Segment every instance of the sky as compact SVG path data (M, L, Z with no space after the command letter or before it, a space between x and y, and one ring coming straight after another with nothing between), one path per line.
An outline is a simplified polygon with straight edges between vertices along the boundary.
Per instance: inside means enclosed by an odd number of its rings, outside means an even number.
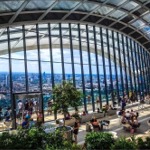
M13 72L24 72L25 69L24 64L24 56L23 51L20 52L12 53L12 68ZM27 59L31 61L29 61L27 62L28 68L28 72L33 73L37 73L38 71L38 55L37 50L28 50L27 53ZM42 63L41 64L42 72L50 73L50 54L48 49L43 49L41 50L40 51L40 55ZM60 63L61 61L61 53L60 49L53 49L53 61L55 62L54 65L54 73L61 73L62 68ZM69 49L64 49L63 54L64 54L65 70L66 73L70 73L72 72L71 63L71 54ZM75 50L73 51L74 55L75 71L75 72L80 74L81 73L80 63L80 54L79 50ZM83 51L82 53L83 57L84 71L85 74L89 74L88 59L88 55L86 51ZM0 71L3 72L8 72L8 64L9 64L8 60L4 59L0 59ZM95 67L96 62L95 55L94 53L90 53L91 58L92 70L93 73L96 73L96 65ZM100 68L100 72L103 72L102 63L102 57L100 56L98 56L99 63L100 65L99 70ZM109 59L105 58L105 65L108 66L108 60ZM109 72L109 68L107 66L106 68L107 72ZM6 59L6 56L2 56L5 57Z

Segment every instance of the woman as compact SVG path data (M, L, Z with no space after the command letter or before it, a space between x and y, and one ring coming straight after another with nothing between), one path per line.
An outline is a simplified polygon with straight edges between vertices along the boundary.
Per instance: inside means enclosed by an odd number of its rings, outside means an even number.
M67 112L65 118L65 120L67 120L71 119L71 116L69 112Z
M131 125L132 127L130 132L131 132L133 135L136 129L139 125L138 121L135 116L134 118L133 116L132 122L131 120Z
M97 128L99 129L97 130L100 130L99 121L98 123L97 119L94 118L92 122L91 123L94 129Z
M80 124L79 126L79 120L76 119L74 125L73 132L76 145L77 143L77 137L79 129Z
M42 125L43 121L43 116L42 112L39 112L37 116L37 126L40 127Z

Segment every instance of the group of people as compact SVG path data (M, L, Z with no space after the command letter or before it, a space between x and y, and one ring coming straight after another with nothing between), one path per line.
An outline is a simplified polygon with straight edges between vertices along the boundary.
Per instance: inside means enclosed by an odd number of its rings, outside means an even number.
M94 131L98 131L103 130L103 126L109 126L110 122L109 120L102 120L98 121L94 116L90 121L90 125L91 124ZM92 130L91 128L90 130Z
M132 108L129 112L129 109L128 111L122 110L121 109L118 113L119 116L121 116L121 122L122 124L126 124L129 125L129 130L130 128L131 133L134 133L136 129L137 128L141 125L140 124L138 121L139 113L135 111L134 112Z
M34 112L37 113L39 110L39 105L38 100L34 99L26 99L25 102L23 100L19 100L18 103L18 112L17 116L20 117L24 114L22 113L27 113L27 112L31 114Z
M37 114L37 120L36 121L32 118L30 113L29 112L23 117L22 128L25 129L30 128L34 126L40 127L42 125L43 121L43 115L41 111L40 110Z
M3 113L3 110L1 106L0 108L0 121L3 121L4 119L4 124L6 122L10 122L12 118L12 111L10 107L8 107Z
M17 118L22 120L22 128L30 128L35 125L40 126L43 122L43 115L41 111L39 109L39 104L37 99L33 98L34 99L26 99L25 101L23 100L18 100L18 104L17 108L18 108L17 114Z
M118 108L116 108L111 105L106 104L102 107L102 111L106 113L110 110L116 110Z

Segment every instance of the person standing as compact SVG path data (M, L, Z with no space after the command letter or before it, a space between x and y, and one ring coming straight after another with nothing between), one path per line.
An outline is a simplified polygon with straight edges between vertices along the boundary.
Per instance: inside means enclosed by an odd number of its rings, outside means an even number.
M48 106L47 115L51 114L50 115L53 113L52 112L52 101L50 99L48 102Z
M11 109L9 108L8 107L4 115L5 119L5 121L9 121L11 118Z
M79 120L76 119L74 125L73 131L75 142L76 145L77 143L77 137L79 129L80 123L79 125Z
M126 100L124 98L122 101L122 106L121 104L122 110L125 110L126 104Z
M22 115L23 105L22 101L20 100L19 99L18 105L19 113L18 111L19 116Z
M39 128L42 124L43 122L43 115L41 111L40 110L37 116L37 125Z

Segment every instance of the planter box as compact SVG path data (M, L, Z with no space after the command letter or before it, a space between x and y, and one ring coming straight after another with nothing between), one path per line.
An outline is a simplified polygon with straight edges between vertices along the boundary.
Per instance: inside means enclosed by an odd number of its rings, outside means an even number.
M104 117L104 113L102 112L100 113L95 113L93 114L96 119L99 119Z
M81 123L89 122L94 116L96 119L103 118L104 117L104 113L92 113L90 114L86 114L85 116L81 116Z
M55 130L58 130L63 132L63 137L69 141L72 141L73 133L73 128L69 126L59 126L58 128L57 126ZM65 127L65 131L64 129ZM70 118L70 120L71 120L71 119Z
M65 125L68 126L74 126L75 120L75 118L72 118L68 120L65 120Z
M110 115L108 116L112 115L116 115L117 110L108 110L107 115Z
M81 123L89 122L92 118L94 116L92 112L91 114L87 114L83 116L81 116Z

